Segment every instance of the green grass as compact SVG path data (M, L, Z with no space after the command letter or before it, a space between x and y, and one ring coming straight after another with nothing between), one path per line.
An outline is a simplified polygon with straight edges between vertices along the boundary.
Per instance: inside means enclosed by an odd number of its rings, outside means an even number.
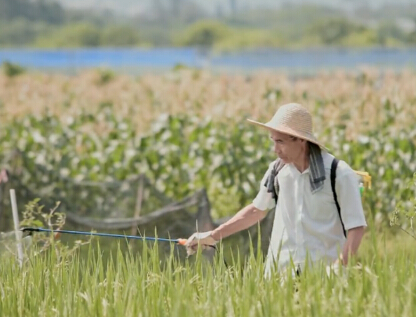
M351 262L347 277L327 277L323 270L306 271L299 282L278 273L270 281L263 278L263 259L261 254L247 255L245 238L237 235L224 241L224 255L230 266L226 269L221 253L212 266L200 256L183 259L184 250L177 247L165 254L168 245L153 246L136 242L128 249L125 242L101 239L73 250L65 247L74 243L69 237L37 256L33 247L22 269L0 249L0 316L331 316L414 316L416 241L397 228L388 227L388 215L400 211L400 223L407 231L416 211L415 190L406 182L416 169L416 145L414 84L416 77L412 72L386 75L384 89L374 90L378 73L364 72L358 77L343 75L335 81L333 75L298 79L299 89L296 85L270 86L268 82L288 82L278 76L271 79L257 75L248 80L182 74L179 81L167 81L161 76L139 82L130 81L130 102L94 99L108 91L119 91L125 85L121 76L104 80L100 85L97 73L75 77L72 83L55 76L43 81L25 98L26 106L17 97L25 83L39 83L38 76L25 74L6 81L3 97L0 157L4 165L10 167L10 186L18 189L20 204L40 196L46 210L61 200L61 211L101 217L115 210L133 211L136 190L116 192L112 189L81 188L73 181L79 179L104 182L127 180L144 172L167 197L179 199L202 187L206 188L213 204L212 217L231 215L248 202L258 190L256 178L261 176L272 156L265 132L246 125L245 116L260 118L290 99L304 102L313 113L321 140L355 169L369 171L373 178L373 188L363 197L369 229L357 258L359 264ZM199 120L213 113L212 104L238 105L244 97L254 102L225 109L221 116L235 120L223 122L220 118ZM138 126L154 119L150 113L171 113L159 121L148 134L139 135ZM213 99L208 99L224 81L228 84L236 82L233 94L226 90ZM162 201L148 199L143 214L159 208ZM86 85L95 92L89 97L74 93ZM9 230L11 220L6 214L0 225ZM56 105L57 114L41 108L49 104ZM137 90L139 95L148 95L150 99L135 101ZM179 91L177 82L182 82L184 95L170 93ZM49 97L33 103L32 95ZM158 223L159 236L168 236ZM36 219L48 220L38 212ZM6 199L3 210L10 210ZM396 86L402 87L397 97ZM31 213L22 215L29 220ZM24 226L39 225L25 222ZM353 90L354 98L347 99ZM158 96L170 96L166 100Z
M221 250L210 264L199 254L187 260L179 260L175 247L164 262L159 257L158 245L145 245L140 253L123 253L117 249L105 264L98 244L93 243L80 247L88 250L88 256L80 256L78 250L70 251L59 244L38 255L33 248L21 270L13 257L1 257L0 262L0 316L201 316L413 316L416 308L416 282L414 240L401 234L396 237L368 231L356 263L351 263L345 276L327 276L322 268L305 271L298 282L288 274L277 273L270 279L263 278L263 263L261 254L251 254L242 261L230 262L228 268L223 264ZM239 254L235 249L234 256Z

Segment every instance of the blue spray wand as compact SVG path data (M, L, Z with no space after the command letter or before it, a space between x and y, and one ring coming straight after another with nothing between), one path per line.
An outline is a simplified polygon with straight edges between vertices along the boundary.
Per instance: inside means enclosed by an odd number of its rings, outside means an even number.
M129 239L133 239L145 241L154 241L167 242L176 243L180 245L185 245L187 239L171 239L151 237L134 236L130 235L112 234L108 233L88 232L79 231L63 230L56 230L41 228L32 228L22 228L21 231L26 232L41 232L58 233L78 235L96 236L107 237L120 238Z

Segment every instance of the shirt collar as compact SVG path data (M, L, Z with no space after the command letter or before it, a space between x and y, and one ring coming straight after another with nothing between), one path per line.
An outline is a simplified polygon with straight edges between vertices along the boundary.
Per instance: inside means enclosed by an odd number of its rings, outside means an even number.
M310 184L312 193L316 192L323 188L324 182L326 178L324 165L321 148L319 146L309 142L309 166L304 172L305 174L308 170L309 174ZM277 179L277 175L279 171L286 165L278 158L275 162L274 166L266 181L265 186L268 190L267 191L272 193L273 197L277 199L279 191L279 185Z

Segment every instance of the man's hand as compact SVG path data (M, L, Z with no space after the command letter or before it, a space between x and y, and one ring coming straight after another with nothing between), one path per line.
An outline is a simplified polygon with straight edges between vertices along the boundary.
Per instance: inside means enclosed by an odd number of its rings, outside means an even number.
M266 215L266 211L260 210L254 207L253 204L250 204L239 211L239 212L226 222L214 230L206 232L199 233L195 233L189 238L185 244L187 251L188 255L194 254L199 246L201 246L203 250L214 246L218 241L223 239L235 233L248 228L253 225L261 221Z
M330 265L327 265L326 268L326 272L328 277L329 277L333 274L336 276L345 276L346 272L346 269L338 260Z
M346 274L345 267L347 266L349 257L354 256L357 252L363 236L365 228L363 227L356 227L348 231L347 240L344 246L343 251L335 261L330 265L326 267L326 271L328 275L328 277L332 271L336 275Z
M347 239L344 246L343 251L338 260L336 261L338 262L345 266L349 263L348 262L350 256L354 256L357 252L361 242L363 236L365 231L365 227L360 227L353 228L348 230Z
M218 241L215 240L212 236L212 231L207 231L209 232L195 233L189 237L185 245L187 252L188 255L191 255L195 253L198 247L202 247L200 248L205 249L215 246L215 245Z

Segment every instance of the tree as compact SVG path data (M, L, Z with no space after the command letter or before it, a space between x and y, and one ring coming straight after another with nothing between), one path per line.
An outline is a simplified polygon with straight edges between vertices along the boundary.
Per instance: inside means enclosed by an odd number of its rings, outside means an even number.
M323 44L339 44L343 38L345 38L349 35L354 32L361 32L367 29L362 26L357 25L343 18L337 18L319 22L312 26L309 30L309 35L317 35L320 39Z
M4 21L11 21L17 18L22 18L31 21L43 21L49 23L55 24L59 24L63 23L65 11L59 3L50 1L40 0L35 1L23 0L0 0L0 19Z
M408 43L415 44L416 44L416 31L414 31L408 35L407 39Z
M25 17L30 6L31 6L28 2L27 0L0 0L0 16L1 20L9 21L15 18L20 17Z
M100 44L106 46L133 46L139 43L140 38L138 32L134 28L127 26L110 26L105 29L102 34Z
M405 33L394 24L392 23L383 23L378 27L377 32L377 39L378 43L382 45L386 45L389 39L393 39L397 40L401 42L405 40Z
M65 11L59 3L53 2L49 3L44 0L39 0L33 4L33 8L30 13L33 20L39 20L47 22L53 24L62 24L65 19Z
M42 26L26 20L27 19L18 18L20 19L15 19L6 23L2 23L0 27L0 45L11 45L18 46L32 44L37 35L37 32ZM43 25L43 30L45 27Z
M229 30L226 25L216 21L204 20L193 24L186 29L182 42L183 45L198 46L208 48L212 47L216 42L224 38L229 34Z
M86 23L79 23L77 24L71 24L61 28L55 30L50 34L46 34L42 37L38 38L36 43L38 46L49 47L95 47L100 45L100 33L98 28L90 24Z

